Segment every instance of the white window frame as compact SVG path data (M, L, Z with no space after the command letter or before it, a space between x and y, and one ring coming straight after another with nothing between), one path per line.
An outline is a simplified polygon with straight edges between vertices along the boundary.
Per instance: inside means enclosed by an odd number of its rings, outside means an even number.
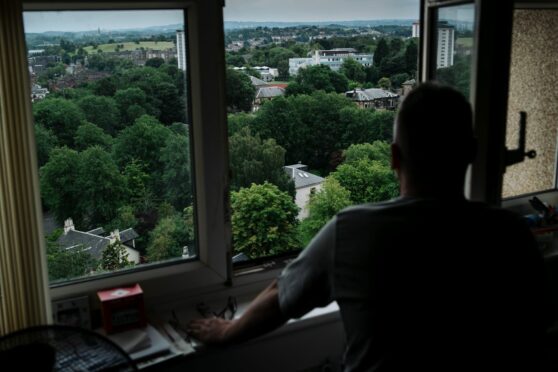
M226 130L224 48L222 3L217 1L194 0L182 1L88 1L84 2L70 1L51 2L39 0L22 1L24 11L79 10L185 9L188 46L189 105L191 114L194 160L192 164L195 176L194 182L197 235L198 260L173 264L154 265L152 269L138 269L78 282L70 282L51 286L51 299L55 300L81 294L91 294L96 290L137 282L142 285L146 298L154 302L161 298L176 298L203 288L221 287L231 281L232 266L231 259L231 236L228 165L228 143ZM29 84L29 76L21 76L22 84ZM23 168L31 164L21 164ZM25 105L18 109L25 110ZM25 48L25 44L17 47Z

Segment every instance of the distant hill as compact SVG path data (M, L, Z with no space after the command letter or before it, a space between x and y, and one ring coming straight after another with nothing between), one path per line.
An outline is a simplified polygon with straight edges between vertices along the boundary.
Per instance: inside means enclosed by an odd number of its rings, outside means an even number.
M281 28L303 26L320 26L325 27L333 25L349 27L366 27L389 26L411 26L415 19L386 19L384 20L364 20L342 21L331 21L309 22L253 22L231 21L225 21L224 26L225 30L260 27Z

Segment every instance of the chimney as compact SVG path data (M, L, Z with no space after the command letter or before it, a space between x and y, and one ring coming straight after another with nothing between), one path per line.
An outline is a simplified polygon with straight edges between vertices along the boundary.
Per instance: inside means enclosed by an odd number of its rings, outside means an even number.
M72 218L69 218L64 221L64 233L65 235L71 230L75 230Z
M109 237L110 241L110 244L114 244L116 241L120 241L120 234L118 229L114 229L116 230L112 231Z

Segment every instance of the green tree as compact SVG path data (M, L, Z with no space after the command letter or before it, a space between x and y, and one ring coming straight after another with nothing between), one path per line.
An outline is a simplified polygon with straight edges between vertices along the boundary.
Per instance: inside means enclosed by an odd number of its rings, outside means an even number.
M165 63L165 61L164 59L159 57L155 57L155 58L146 59L145 66L151 67L158 68Z
M179 214L175 214L167 217L164 217L160 220L155 228L150 234L150 238L147 250L147 257L150 262L155 262L168 259L181 257L183 252L183 247L192 243L193 237L188 234L193 231L192 226L186 226L187 218Z
M92 123L87 122L83 122L78 128L74 140L76 150L84 150L90 147L95 146L99 146L105 150L110 151L113 142L113 138L96 125Z
M353 58L347 58L343 63L341 67L340 72L344 74L349 80L355 81L363 84L366 80L366 73L363 66Z
M386 77L382 77L378 82L378 86L383 89L388 90L391 88L392 84L390 79Z
M130 163L126 164L123 173L126 181L127 199L133 209L136 213L145 212L153 208L153 196L149 187L151 184L151 177L145 171L145 166L139 160L132 160Z
M380 78L378 68L375 66L370 66L365 68L366 78L366 82L375 85L376 83L379 79Z
M141 116L153 111L147 101L147 97L144 91L139 88L129 88L115 91L114 98L119 108L122 122L126 126L132 125L134 121Z
M134 228L138 225L138 221L135 215L133 206L126 205L118 209L116 218L111 221L110 223L105 226L105 230L109 231L113 231L117 229L122 230L129 228Z
M126 195L126 180L119 172L118 168L110 154L99 146L91 147L80 153L78 178L74 181L79 188L79 193L80 197L77 207L80 211L86 215L89 226L94 226L103 225L114 219L118 215L118 210L124 203L124 199Z
M250 127L255 117L253 114L245 113L237 113L233 114L229 114L227 118L228 131L229 137L240 131L244 128Z
M333 92L342 93L348 90L348 79L344 75L334 71L325 65L316 65L307 67L299 70L295 81L311 91L320 90L327 92Z
M88 95L78 100L77 103L81 109L85 116L85 119L101 128L107 133L113 135L123 127L120 121L120 113L116 101L111 97Z
M50 151L58 145L58 140L52 131L47 129L43 126L39 124L35 124L35 138L37 150L38 163L39 167L43 166L47 162L49 158Z
M52 131L59 141L61 145L73 146L73 141L77 129L81 123L85 118L83 113L79 107L73 102L60 98L52 98L39 101L33 105L33 112L36 123L41 125L45 128Z
M231 193L233 243L235 254L243 253L252 258L276 254L301 247L297 238L297 220L298 208L294 203L290 195L285 192L281 192L276 186L266 182L262 185L253 184L248 188L244 188Z
M276 143L274 139L261 140L259 135L252 135L249 128L244 128L229 138L229 150L230 164L232 173L231 190L238 190L244 187L249 187L252 183L261 184L267 181L275 185L282 191L287 191L290 195L295 196L294 184L283 168L285 164L285 150Z
M68 249L62 247L56 242L62 233L62 229L58 229L46 237L46 246L47 262L49 281L52 282L71 279L83 276L89 274L97 265L96 261L91 255L83 246L79 246Z
M342 187L336 179L331 177L327 177L320 190L311 196L308 205L308 217L300 223L301 241L305 247L318 232L334 215L347 206L351 205L350 193Z
M186 122L185 115L185 98L180 94L178 89L174 83L164 82L159 82L154 88L154 90L151 96L153 99L153 105L158 108L160 112L158 117L161 122L167 125L169 125L174 122Z
M405 58L406 70L411 76L415 75L418 68L418 38L413 38L408 41L406 46L405 53Z
M124 245L118 239L115 242L108 245L102 252L102 256L100 262L100 269L108 271L113 271L127 267L133 264L128 260L128 254Z
M379 67L384 59L385 58L390 54L390 50L389 47L385 38L381 38L378 42L376 49L374 53L374 65L378 67Z
M73 219L75 224L79 226L83 220L83 211L79 209L78 205L81 199L80 189L76 181L79 177L80 158L77 152L66 147L61 148L56 148L52 150L48 161L40 170L40 179L42 199L46 207L53 213L56 218L57 222L61 224L66 219L70 217Z
M389 143L384 141L375 141L372 143L368 143L354 144L345 150L343 154L345 164L354 164L362 160L379 161L386 165L390 165L391 159L391 147Z
M410 79L410 78L409 74L405 73L398 73L400 74L396 74L390 77L390 80L392 84L395 88L401 88L403 83L408 80Z
M126 165L134 160L141 162L145 167L145 171L152 176L160 175L163 168L161 160L161 151L165 144L168 137L172 134L171 130L161 124L156 118L147 115L143 115L135 121L134 125L128 127L121 131L113 146L113 156L122 170Z
M246 75L242 73L229 68L226 74L226 88L227 106L231 112L245 111L247 112L251 111L252 103L255 96L255 89L251 82L250 78Z
M177 209L181 210L192 202L192 190L190 166L189 141L187 137L182 135L173 134L167 138L164 148L161 151L161 160L163 167L162 182L166 199Z
M382 161L362 159L355 162L340 165L335 172L331 173L331 177L335 178L345 189L349 191L352 203L357 204L384 201L397 196L399 191L397 181L394 174L389 165Z

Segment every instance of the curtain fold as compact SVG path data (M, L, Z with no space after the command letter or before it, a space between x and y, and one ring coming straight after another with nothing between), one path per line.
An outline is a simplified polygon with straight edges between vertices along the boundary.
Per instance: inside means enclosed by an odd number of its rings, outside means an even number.
M24 36L21 1L0 1L0 335L31 326L49 323L51 316L45 249L41 222L42 216L38 183L36 151L30 97L30 84Z

